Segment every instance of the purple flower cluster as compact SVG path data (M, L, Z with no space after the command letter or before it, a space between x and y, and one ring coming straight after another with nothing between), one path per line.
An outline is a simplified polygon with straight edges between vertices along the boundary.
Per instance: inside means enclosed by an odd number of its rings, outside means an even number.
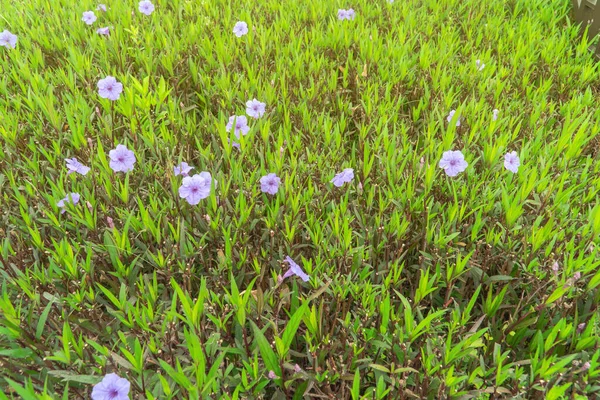
M355 11L351 8L347 10L343 9L338 9L338 19L341 20L353 20L355 17Z

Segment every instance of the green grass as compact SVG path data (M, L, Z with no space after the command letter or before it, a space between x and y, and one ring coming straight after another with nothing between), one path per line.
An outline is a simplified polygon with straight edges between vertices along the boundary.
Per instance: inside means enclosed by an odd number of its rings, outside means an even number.
M16 50L0 49L0 399L88 399L93 385L113 371L131 382L131 399L257 399L261 398L400 399L594 398L600 394L599 288L600 178L599 66L570 18L569 0L399 0L309 1L287 0L156 0L156 11L148 18L137 11L137 1L105 1L110 9L90 27L81 22L81 14L98 6L89 0L4 0L0 9L0 27L19 35ZM183 161L212 174L219 184L209 197L192 207L177 196L181 178L173 176L173 166ZM268 104L264 118L253 120L239 150L230 148L225 126L230 115L244 115L246 101L254 97ZM121 142L136 153L135 169L127 175L110 170L107 153ZM470 166L454 179L437 167L443 151L462 150ZM125 85L120 99L113 103L98 96L96 83L109 74ZM312 277L306 283L294 276L277 284L286 269L284 257L289 254ZM258 179L272 171L283 179L277 196L261 194ZM92 169L88 176L67 175L64 159L75 157ZM338 189L328 182L344 168L354 168L355 180ZM503 154L517 150L522 164L516 175L503 168ZM70 192L81 193L81 202L61 215L56 203ZM250 33L239 39L231 32L238 19L248 22ZM337 21L338 7L357 10L354 21ZM445 120L452 108L463 118L459 128ZM108 39L95 33L103 26L114 26ZM477 72L477 58L487 65Z

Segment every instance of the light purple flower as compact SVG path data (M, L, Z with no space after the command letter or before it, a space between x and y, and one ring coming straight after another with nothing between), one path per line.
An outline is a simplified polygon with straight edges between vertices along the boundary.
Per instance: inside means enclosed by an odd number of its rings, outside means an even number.
M255 118L255 119L259 118L264 115L265 111L266 104L261 102L256 99L254 99L247 102L246 103L246 113L251 117Z
M103 380L94 386L91 395L92 400L129 400L130 382L124 378L120 378L116 373L106 374Z
M448 176L453 177L464 171L467 168L468 164L465 160L464 156L461 151L447 151L443 153L442 158L439 163L439 167L444 169L444 170Z
M234 135L239 139L240 137L240 133L245 136L249 132L249 128L247 124L247 120L246 116L234 116L236 115L230 117L227 125L226 126L226 132L230 132L235 123Z
M58 200L57 207L62 208L61 213L62 214L66 212L65 206L69 203L75 205L79 202L80 198L80 194L78 193L70 193L64 198L59 201Z
M96 10L106 12L107 10L107 8L105 4L98 4L97 8L96 9Z
M554 261L551 267L551 268L554 273L558 273L559 269L559 265L557 261Z
M309 279L309 275L306 274L299 265L294 262L289 256L286 256L285 260L289 265L290 267L288 271L283 275L282 280L290 276L295 275L302 279L306 283Z
M96 32L101 35L106 35L107 37L110 33L110 28L108 27L104 27L102 28L98 28Z
M338 19L341 20L345 20L347 17L347 11L344 9L338 9Z
M577 333L580 333L584 331L586 327L586 323L585 322L583 323L578 324L577 329Z
M448 115L447 117L447 121L450 123L456 112L456 110L451 110ZM456 127L461 126L460 116L459 116L456 121Z
M486 65L482 63L480 59L476 60L476 66L478 70L479 71L483 70L485 66Z
M136 157L133 151L129 150L125 145L119 144L117 147L109 152L110 163L109 164L111 169L116 172L128 172L133 170L136 161Z
M334 177L330 182L334 184L337 187L341 187L344 183L348 183L352 181L354 177L353 169L351 168L347 168L342 171L342 172L335 175Z
M107 76L106 78L100 80L97 85L98 86L98 90L100 97L109 99L114 101L119 99L120 95L123 91L123 87L122 83L118 82L115 78L111 76Z
M296 365L295 363L294 368L295 373L299 373L303 371L302 370L301 368L297 363Z
M275 373L274 371L270 370L268 374L268 378L273 380L278 378L278 377Z
M67 167L69 171L67 173L68 175L75 172L85 176L90 170L90 168L80 163L76 158L71 158L73 159L66 159Z
M267 175L262 177L261 177L260 181L261 187L262 192L274 195L277 193L281 180L275 173L271 173Z
M346 19L351 20L353 20L355 17L355 11L351 8L346 11Z
M16 46L17 41L18 37L7 30L4 30L4 31L0 33L0 46L14 49Z
M233 32L238 38L243 36L247 34L249 30L248 29L247 23L243 21L239 21L234 25Z
M520 165L520 161L518 156L516 152L512 151L513 152L507 153L504 157L504 167L508 170L514 173L517 173Z
M578 272L575 272L574 276L573 274L573 279L576 281L580 279L581 278L581 274L578 270Z
M180 175L186 177L189 173L194 167L189 166L186 162L181 162L180 164L174 167L174 175L176 176Z
M494 109L493 111L493 115L492 117L493 121L496 121L498 117L499 110L498 109Z
M151 1L147 0L144 0L139 2L139 6L138 8L140 12L146 15L151 15L155 8Z
M87 12L83 12L82 21L84 21L87 25L91 25L95 22L97 18L94 13L93 11L85 11Z
M203 199L209 196L211 189L211 183L212 181L210 173L206 172L202 172L191 177L183 177L182 184L179 189L179 196L187 201L191 205L196 205ZM216 186L216 180L215 182L215 188Z
M585 362L582 367L582 370L585 371L586 371L591 367L590 362Z

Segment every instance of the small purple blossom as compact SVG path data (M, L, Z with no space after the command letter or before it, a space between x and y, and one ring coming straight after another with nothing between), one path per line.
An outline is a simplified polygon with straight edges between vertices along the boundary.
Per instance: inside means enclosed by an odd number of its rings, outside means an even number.
M78 193L70 193L62 199L56 203L59 208L62 208L61 213L62 214L66 212L66 205L69 203L76 205L80 200L80 194Z
M93 11L85 11L87 12L83 12L82 19L87 25L91 25L95 22L97 18L94 13Z
M341 187L344 183L348 183L352 181L354 177L353 169L351 168L347 168L342 171L342 172L335 175L334 177L330 182L334 184L337 187Z
M447 121L450 123L456 112L456 110L451 110L448 115L447 117ZM461 126L461 120L460 116L459 116L456 121L456 125L457 127Z
M155 7L151 1L147 0L144 0L139 2L139 6L138 8L141 13L147 15L151 15L155 9Z
M67 164L68 171L67 173L68 175L72 173L78 173L85 176L90 170L90 168L80 163L76 158L71 158L73 159L67 159L65 160Z
M127 379L119 377L116 373L106 374L103 380L94 386L91 395L92 400L129 400L130 383Z
M585 371L587 371L591 366L590 362L585 362L582 366L582 370Z
M347 10L343 9L338 9L338 19L341 20L345 20L345 19L349 20L353 20L355 17L355 11L351 8Z
M439 163L439 167L443 169L449 177L453 177L464 171L467 168L468 164L465 160L464 156L461 151L451 151L453 150L444 152L442 158Z
M180 175L186 177L189 173L194 167L189 166L186 162L181 162L180 164L174 167L174 175L176 176Z
M492 117L493 121L496 121L498 118L499 111L498 109L494 109L493 111L493 115Z
M98 92L100 97L108 99L114 101L118 100L123 90L123 85L119 82L115 78L111 76L107 76L106 78L100 80L97 85L98 87Z
M226 126L226 131L229 133L234 126L235 123L234 133L236 138L240 139L240 134L245 135L249 132L249 128L247 124L247 120L246 116L234 116L236 115L230 117L227 125Z
M303 371L302 370L301 368L297 363L296 365L295 363L294 368L295 373L299 373Z
M107 223L110 229L114 229L115 227L115 225L113 220L109 215L107 218Z
M308 281L310 277L303 271L301 267L297 264L288 256L286 256L285 261L289 264L290 268L289 269L283 276L281 280L282 280L290 276L295 275L302 279L305 283L306 282Z
M485 66L486 65L482 63L480 59L476 60L476 66L478 70L479 71L483 70Z
M586 323L585 322L583 323L578 324L577 329L577 333L580 333L584 331L586 327Z
M576 281L580 279L581 278L581 274L578 270L578 272L575 272L575 274L573 276L574 281Z
M133 170L136 161L136 157L133 151L129 150L125 145L119 144L117 147L109 152L110 163L109 164L111 169L115 172L128 172Z
M246 113L251 117L256 119L261 117L264 115L265 111L266 104L261 102L256 99L254 99L247 102L246 103Z
M4 30L4 31L0 33L0 46L14 49L16 46L17 41L18 37L7 30Z
M206 172L202 172L191 177L184 177L181 185L179 189L179 196L187 201L191 205L196 205L203 199L208 197L210 193L212 180L210 173ZM215 188L216 186L216 180L215 182Z
M98 28L96 32L101 35L103 35L108 36L110 33L110 28L108 27L104 27L102 28Z
M268 374L268 378L273 380L278 378L278 377L275 373L274 371L270 370Z
M268 194L275 195L278 191L281 180L275 173L271 173L267 175L260 178L260 182L261 186L261 191Z
M557 261L554 261L551 267L551 268L554 273L558 273L559 269L559 265Z
M504 166L505 168L513 173L517 173L520 165L520 161L518 156L516 152L512 151L513 152L507 153L504 157Z
M98 4L97 8L96 9L97 11L101 11L106 12L107 10L107 8L105 4Z
M233 148L237 148L239 151L241 148L240 143L233 141L232 140L228 138L228 142Z
M246 22L242 21L239 21L234 25L233 32L238 38L243 36L247 34L249 30L248 31L248 26Z

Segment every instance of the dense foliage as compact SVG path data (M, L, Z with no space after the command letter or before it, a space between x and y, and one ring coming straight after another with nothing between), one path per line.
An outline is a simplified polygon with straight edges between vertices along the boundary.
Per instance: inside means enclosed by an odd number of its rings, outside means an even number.
M594 398L600 391L600 356L598 332L600 203L599 66L571 20L569 0L356 0L352 2L281 0L156 0L151 11L134 1L111 0L105 13L89 0L3 0L0 4L0 27L19 37L14 49L7 40L0 54L0 398L89 398L95 385L111 372L129 381L131 399L267 398L394 399ZM247 117L248 134L229 117L246 115L246 102L254 99L265 104L265 114ZM454 154L467 165L453 176L438 164ZM175 175L186 161L198 178ZM521 162L505 166L505 153Z

